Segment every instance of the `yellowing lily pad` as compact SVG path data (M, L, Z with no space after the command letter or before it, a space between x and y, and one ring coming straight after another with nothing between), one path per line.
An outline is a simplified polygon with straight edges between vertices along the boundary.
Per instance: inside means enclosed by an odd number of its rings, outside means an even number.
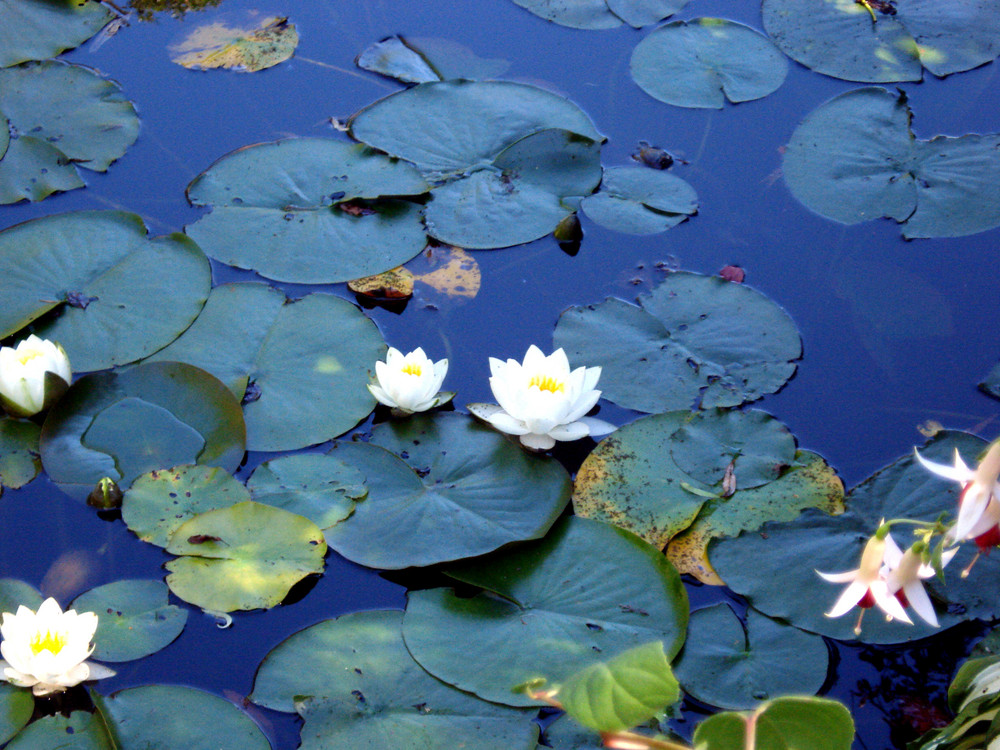
M182 556L164 565L170 572L166 581L172 592L182 599L205 609L224 612L272 607L280 603L294 584L308 575L322 573L327 546L322 532L312 521L293 513L261 503L245 502L233 506L203 513L182 524L172 535L167 551Z
M401 267L347 282L348 289L355 293L371 299L384 300L398 300L410 298L413 294L414 276L410 271Z
M440 246L431 248L411 264L416 282L430 287L437 292L453 298L473 298L478 294L481 284L481 274L479 265L472 255L459 247ZM419 272L425 265L428 270Z
M295 27L282 17L268 17L260 20L253 19L232 25L226 20L219 20L196 27L183 39L170 47L171 59L176 63L188 68L203 70L215 68L233 69L239 72L256 72L273 66L290 58L293 54L298 43L298 35Z

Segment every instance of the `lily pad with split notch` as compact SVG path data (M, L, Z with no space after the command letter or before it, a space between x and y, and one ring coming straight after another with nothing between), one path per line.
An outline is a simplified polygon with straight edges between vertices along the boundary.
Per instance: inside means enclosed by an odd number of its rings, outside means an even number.
M204 609L223 612L274 607L283 600L293 585L307 576L322 573L327 549L322 532L311 520L285 510L254 502L242 503L201 513L188 520L175 530L166 549L179 557L164 565L169 572L166 581L172 592L180 598Z
M402 612L377 610L353 613L315 624L290 636L268 653L258 669L250 698L257 704L279 711L298 712L305 720L301 735L303 748L351 747L361 750L382 750L389 745L396 750L450 750L461 746L486 750L535 750L539 731L528 713L480 700L437 680L422 669L408 653L401 635Z
M413 657L435 677L488 700L509 705L539 705L526 695L512 692L512 687L541 676L556 684L583 668L650 641L660 641L669 660L682 646L688 613L687 596L678 574L658 551L630 533L596 521L569 516L559 521L544 539L501 550L483 558L445 567L445 573L459 582L484 589L470 598L445 588L410 591L402 629L406 645Z
M52 2L48 0L0 0L0 69L32 60L42 60L55 57L66 49L74 48L93 36L115 16L110 8L99 2Z
M7 337L33 322L36 335L59 342L65 349L75 372L86 372L128 363L156 352L177 337L200 312L211 287L211 269L207 258L195 244L180 233L150 239L140 216L116 211L80 211L53 215L18 224L0 232L0 275L4 280L4 303L0 312L0 336Z
M690 408L697 403L703 408L736 406L778 391L796 370L795 362L801 355L801 342L794 323L785 311L764 295L744 285L688 272L674 272L649 294L640 297L638 306L611 297L598 305L571 308L561 314L554 333L554 345L564 349L573 365L602 366L601 387L604 398L626 408L655 413Z
M590 219L607 228L631 234L649 234L664 231L684 221L697 212L697 196L693 188L684 180L674 175L641 167L612 167L604 169L600 190L580 201L582 209Z
M150 359L157 361L184 360L218 376L243 403L248 449L265 451L292 450L329 440L352 428L372 411L376 402L366 388L374 362L385 357L385 344L376 326L354 304L331 294L313 293L291 302L278 290L259 283L235 283L214 287L201 315L179 339Z
M937 136L928 141L916 139L910 128L912 114L905 94L871 86L842 94L819 106L802 121L793 134L785 151L782 170L787 184L794 197L819 215L848 225L883 217L896 220L906 238L950 237L968 235L1000 226L1000 193L992 188L1000 181L1000 134L972 134L956 137Z
M83 501L102 477L110 477L126 490L141 473L188 463L199 463L234 471L245 453L245 426L239 403L218 379L198 368L181 362L144 363L126 370L93 374L77 380L48 414L41 433L40 448L42 463L50 478L66 493Z
M139 123L133 104L125 99L118 85L89 68L53 60L0 69L0 111L8 121L6 138L10 140L6 148L0 148L0 203L13 203L23 200L38 201L55 192L84 186L79 169L104 172L136 141Z
M920 81L925 68L938 78L985 64L1000 54L1000 6L990 0L954 0L944 3L934 0L892 0L870 8L854 0L762 0L763 26L775 42L787 55L817 72L851 81L876 82Z
M543 537L568 503L571 485L567 472L556 462L528 454L498 433L461 414L437 414L433 416L420 415L375 426L369 443L340 441L329 454L362 472L369 493L349 518L325 531L329 546L351 561L374 568L393 569L430 565L485 554L509 543Z
M695 108L722 108L727 100L736 103L762 98L781 86L787 73L787 62L784 56L765 36L745 25L717 18L698 18L687 21L676 21L656 29L639 42L633 51L630 67L633 80L650 96L672 105Z
M367 47L355 60L358 67L390 77L406 83L421 83L459 78L469 80L494 78L504 73L511 64L506 60L481 58L462 45L445 39L390 36Z
M185 229L212 257L230 265L254 270L267 278L296 283L335 283L368 276L394 268L418 254L426 245L418 204L400 198L420 195L430 187L412 166L361 145L321 138L301 138L252 145L223 156L187 186L187 195L191 205L212 207L212 211Z

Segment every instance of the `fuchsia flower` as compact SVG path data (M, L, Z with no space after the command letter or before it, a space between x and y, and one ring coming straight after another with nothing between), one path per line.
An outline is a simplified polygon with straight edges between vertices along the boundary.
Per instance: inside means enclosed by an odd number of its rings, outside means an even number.
M992 444L977 468L973 470L966 465L956 449L952 466L937 463L926 460L915 451L916 457L922 466L936 475L959 482L962 486L959 498L959 508L957 520L949 535L955 543L971 538L982 551L1000 545L1000 482L1000 440Z
M932 566L924 562L921 554L913 545L903 553L891 537L887 534L883 560L883 570L879 573L885 577L889 593L895 597L903 607L909 606L926 622L934 627L940 627L933 606L921 580L928 579L936 574ZM955 547L942 554L942 565L946 565L959 550Z

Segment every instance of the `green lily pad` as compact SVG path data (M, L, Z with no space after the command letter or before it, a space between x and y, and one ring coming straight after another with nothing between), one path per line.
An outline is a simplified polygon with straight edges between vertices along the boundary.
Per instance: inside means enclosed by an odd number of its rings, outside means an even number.
M649 234L664 231L682 222L697 212L697 196L693 188L684 180L671 174L642 167L605 167L600 190L581 201L581 206L588 217L597 223L607 228L631 234Z
M185 229L203 247L208 255L230 265L255 270L265 277L294 283L333 283L368 276L399 266L419 253L426 244L417 204L394 197L423 195L429 187L413 167L360 145L318 138L280 140L243 148L221 158L189 184L186 195L193 206L211 206L213 211Z
M77 168L103 172L133 144L138 135L139 123L134 107L122 94L117 84L101 77L91 69L56 61L45 61L0 70L0 108L14 133L0 160L0 203L13 203L23 200L39 201L54 192L84 186Z
M110 8L98 2L52 2L48 0L0 0L0 69L31 60L42 60L56 56L63 51L77 46L93 36L115 16Z
M556 462L527 453L495 431L477 424L472 418L461 414L439 414L432 416L419 415L375 426L369 443L337 442L330 455L360 470L369 491L366 499L355 506L353 516L325 531L332 549L354 562L374 568L393 569L428 565L485 554L511 542L542 538L564 509L572 489L568 473Z
M694 108L722 108L726 100L736 103L762 98L779 88L784 81L788 68L786 58L765 36L745 25L716 18L700 18L689 21L676 21L654 30L634 47L630 67L632 78L648 95L669 104Z
M846 511L837 517L808 509L792 521L763 524L759 532L742 533L738 537L713 540L709 547L709 561L730 588L747 598L754 608L806 630L842 640L854 639L855 616L825 617L843 588L822 580L815 571L834 573L856 569L863 548L884 517L934 520L944 511L954 511L957 487L921 468L911 453L887 466L850 491L846 499ZM991 556L980 560L972 577L963 580L958 573L972 553L964 548L945 570L946 580L937 593L953 606L941 607L937 614L942 629L971 618L991 618L1000 612L1000 598L994 589L982 586L980 577L1000 574L1000 562ZM865 617L859 640L868 643L899 643L922 638L939 631L914 615L912 624L886 621L877 610ZM955 447L972 464L986 443L966 433L942 432L920 451L927 459L950 464ZM893 533L899 547L907 547L910 541L904 529ZM759 570L772 572L762 577Z
M292 57L298 44L299 38L295 26L282 17L268 17L260 18L258 13L254 12L247 15L245 21L214 20L194 27L183 38L170 46L171 60L184 67L197 70L223 68L243 72L257 72L276 65Z
M187 610L168 603L168 588L160 581L131 579L119 581L94 588L77 597L70 605L79 612L95 612L98 616L98 626L94 638L93 658L99 661L120 662L135 660L161 650L179 636L187 620Z
M686 5L687 0L514 0L515 4L542 18L567 27L594 30L613 28L621 26L623 21L636 28L655 23L677 12Z
M443 39L390 36L366 48L355 61L358 67L390 77L406 83L421 83L459 78L469 80L494 78L504 73L511 64L506 60L480 58L462 45Z
M808 115L794 132L784 154L783 173L792 194L808 208L832 220L849 225L886 216L900 223L905 238L948 237L977 233L1000 225L1000 195L993 188L1000 179L1000 134L966 135L957 138L938 136L928 141L916 140L909 126L912 115L905 95L872 86L851 91L831 99Z
M741 531L757 529L767 521L792 520L805 508L816 508L834 515L844 511L844 487L835 471L818 455L804 451L796 453L794 464L776 480L758 488L740 489L730 497L707 498L693 523L686 529L671 539L666 549L667 557L681 573L688 573L706 584L719 585L725 584L710 564L707 549L712 539L724 536L737 536Z
M920 81L924 68L939 77L971 69L988 62L1000 54L1000 7L988 0L954 0L945 4L934 0L914 0L886 3L891 12L873 7L870 12L863 4L846 0L763 0L762 7L764 29L786 54L815 71L846 80L866 82Z
M553 232L561 221L575 211L571 198L590 194L601 180L599 142L566 130L546 129L527 135L501 152L492 163L436 188L424 212L428 234L444 243L471 249L499 248L528 242Z
M561 315L554 333L554 345L565 350L571 363L602 366L600 386L604 398L626 408L649 412L664 412L700 404L702 408L735 406L777 391L793 374L802 351L799 335L791 318L769 298L742 284L686 272L673 273L649 294L639 297L639 307L611 297L598 305L570 308Z
M5 116L0 112L0 160L4 157L8 149L10 141L10 137L9 122Z
M793 696L780 698L761 705L750 715L728 712L717 714L702 721L695 730L692 743L701 750L743 750L748 746L758 750L797 750L804 747L813 750L850 750L854 737L854 722L848 709L841 703L826 698ZM753 732L753 739L748 741L747 732Z
M264 463L256 468L246 485L254 501L282 508L310 519L322 529L327 529L349 517L354 511L356 503L364 500L368 492L364 474L358 469L331 455L311 454L301 454L280 457Z
M18 224L0 233L0 275L4 280L4 304L0 313L0 336L7 337L35 320L34 333L60 343L68 353L74 372L93 371L127 363L152 354L178 336L200 312L211 287L211 267L197 246L181 233L150 239L140 216L116 211L80 211L49 216Z
M434 676L488 700L509 705L538 705L525 695L512 692L512 688L541 676L557 683L589 665L653 640L660 640L669 659L681 648L688 612L687 595L676 571L659 552L628 532L588 519L569 517L559 521L546 538L445 569L445 573L459 581L485 589L473 597L459 596L449 588L410 591L403 629L406 646L415 659Z
M752 609L748 610L745 626L727 603L720 603L691 613L685 648L675 666L675 672L686 693L705 703L727 709L751 709L762 701L784 694L812 694L820 690L826 679L829 663L829 651L823 639L766 617Z
M663 651L663 644L657 641L630 649L607 661L593 664L574 674L559 686L556 698L569 716L581 724L599 732L618 732L628 730L656 716L680 699L680 688Z
M6 682L0 682L0 744L8 741L22 729L27 724L31 717L34 709L34 700L30 690L16 687Z
M979 389L985 393L996 398L1000 398L1000 362L991 369L982 383L979 384Z
M174 531L182 524L200 513L249 501L251 497L246 487L225 470L216 466L183 465L166 470L156 470L140 475L125 492L121 509L123 522L143 541L163 547L167 546Z
M40 593L31 585L21 580L10 578L0 578L0 613L6 612L15 613L19 606L23 605L33 610L37 610L43 599Z
M385 345L375 325L354 304L333 295L314 293L290 303L280 291L262 284L237 283L213 288L202 314L180 338L150 359L189 362L219 377L244 404L248 449L264 451L290 450L325 441L348 431L371 412L376 402L365 386L376 361L384 358Z
M461 747L489 750L535 750L538 734L537 727L524 712L482 701L442 683L422 670L406 651L400 632L402 613L393 611L366 611L320 622L295 634L278 645L263 660L256 675L251 699L258 704L280 711L298 711L305 719L301 748L351 747L361 750L450 750Z
M322 532L312 521L279 508L252 502L243 503L202 513L187 521L175 530L167 547L167 552L183 556L164 565L170 573L165 580L172 592L180 598L204 609L223 612L273 607L280 603L294 584L308 575L322 573L327 548Z
M5 746L5 750L51 750L55 748L67 747L67 737L72 736L72 744L68 746L74 750L116 750L117 746L111 740L103 723L99 717L86 711L73 711L68 717L57 715L42 717L28 725ZM30 699L30 691L22 691L27 694Z
M92 374L78 380L49 412L41 433L40 448L42 464L51 479L66 493L83 501L101 478L110 477L125 491L140 474L193 462L234 471L245 453L245 426L239 404L222 382L200 369L180 362L144 363L127 370Z
M270 750L269 741L248 715L224 698L191 687L166 685L150 685L121 690L106 698L90 691L98 710L96 715L109 729L115 741L109 748L140 748L150 750Z
M33 422L5 417L0 419L0 494L5 486L14 489L20 488L35 478L41 469L39 454L39 440L40 428Z

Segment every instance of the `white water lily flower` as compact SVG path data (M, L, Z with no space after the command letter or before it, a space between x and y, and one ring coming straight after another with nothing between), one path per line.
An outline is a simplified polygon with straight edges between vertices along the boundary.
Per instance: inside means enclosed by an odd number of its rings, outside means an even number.
M963 484L959 500L959 509L956 523L949 536L956 541L979 537L995 526L1000 518L1000 508L997 504L997 499L1000 495L1000 485L997 480L1000 475L1000 440L992 444L977 468L973 470L966 465L956 449L954 456L954 464L950 466L926 460L915 449L915 455L922 466L937 475ZM986 518L985 528L981 521Z
M72 377L68 356L59 344L38 337L32 334L13 347L0 347L0 401L9 413L18 417L29 417L49 406L64 391L62 387L55 392L46 388L46 373L50 372L57 376L68 386Z
M861 607L863 611L877 604L889 617L913 624L899 600L889 590L884 559L887 542L875 535L866 543L858 569L840 573L826 573L815 571L825 580L835 583L849 583L826 616L833 618L841 616L849 611L855 606ZM853 631L859 635L861 628L860 615Z
M39 607L37 613L21 604L15 614L3 613L0 625L0 653L4 657L0 664L0 677L18 687L31 687L34 695L41 696L64 690L86 680L100 679L114 675L114 671L86 660L93 650L92 640L98 624L98 617L94 612L78 613L71 609L63 612L54 598L48 598Z
M886 579L888 590L904 607L909 606L926 622L935 627L939 625L933 605L923 586L922 579L932 578L935 574L934 567L923 562L921 554L911 547L904 553L888 534L883 559L884 567L880 574ZM958 551L958 547L945 551L942 555L942 564L946 565Z
M432 362L420 347L404 356L398 349L389 347L385 363L381 361L375 363L377 383L368 384L368 389L379 402L402 414L410 414L427 410L448 399L439 396L439 391L448 370L448 359Z
M607 434L615 430L615 426L601 420L584 416L598 401L602 392L594 388L601 374L601 367L580 367L571 371L566 353L560 348L547 357L533 344L528 350L521 364L510 358L505 363L495 358L489 360L491 372L490 387L501 408L488 416L488 421L500 431L518 436L522 445L535 450L546 450L553 447L556 441L570 441L590 436Z

